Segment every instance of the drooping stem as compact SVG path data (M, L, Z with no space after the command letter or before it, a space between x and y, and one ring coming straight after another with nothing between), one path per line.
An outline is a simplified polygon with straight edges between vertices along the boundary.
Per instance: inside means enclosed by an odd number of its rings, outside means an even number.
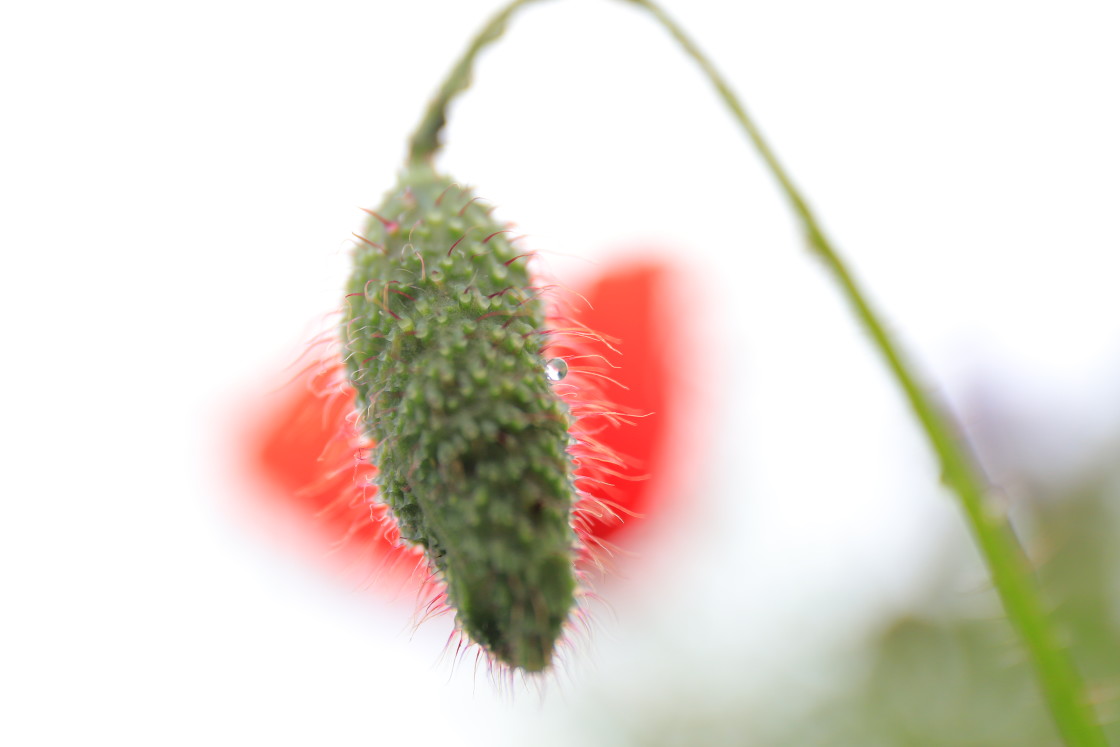
M1047 613L1037 577L1009 522L1006 512L995 502L947 407L933 396L884 325L800 193L734 92L709 60L675 22L650 0L621 0L649 12L700 67L768 167L802 225L809 248L823 262L902 391L940 463L942 480L957 496L1007 616L1020 635L1034 667L1044 697L1060 734L1069 745L1092 747L1108 744L1089 701L1084 681L1060 641L1053 620ZM470 85L472 64L481 50L501 37L511 16L520 8L538 0L515 0L493 17L471 43L431 103L411 141L410 160L430 160L440 147L439 139L451 100Z
M489 20L483 28L472 40L467 49L456 63L430 103L420 123L410 139L408 161L413 162L430 160L441 147L440 137L447 120L447 110L452 99L469 88L472 81L472 69L476 58L483 49L501 38L505 32L509 18L521 8L540 0L514 0Z

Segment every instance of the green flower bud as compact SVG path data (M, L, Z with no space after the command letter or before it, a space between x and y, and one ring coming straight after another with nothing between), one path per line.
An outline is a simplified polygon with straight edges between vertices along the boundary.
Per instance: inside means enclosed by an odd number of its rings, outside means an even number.
M447 600L463 630L501 662L533 672L547 668L575 599L575 536L568 522L575 494L572 462L568 452L569 409L551 388L543 357L545 308L530 285L528 255L513 248L508 233L470 193L423 163L411 164L371 218L355 252L341 330L343 352L365 432L372 441L380 498L389 505L404 539L421 547L446 585Z

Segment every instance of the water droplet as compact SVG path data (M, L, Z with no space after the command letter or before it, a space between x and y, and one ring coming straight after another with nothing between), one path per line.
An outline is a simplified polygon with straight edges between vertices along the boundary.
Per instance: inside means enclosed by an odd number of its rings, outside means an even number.
M545 368L545 374L549 381L555 382L563 379L568 374L568 365L562 358L553 358L546 363Z

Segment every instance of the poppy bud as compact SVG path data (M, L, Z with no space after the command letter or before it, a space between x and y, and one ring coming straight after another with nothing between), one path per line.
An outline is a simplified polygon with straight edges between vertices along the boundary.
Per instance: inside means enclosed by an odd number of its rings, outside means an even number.
M414 162L403 171L397 185L371 215L355 253L341 328L343 353L364 431L375 446L372 454L380 500L389 506L404 540L422 547L432 567L446 584L446 600L466 634L501 662L530 672L546 669L576 598L576 538L569 521L575 495L572 459L568 452L570 410L552 388L560 367L545 360L545 307L531 284L526 255L513 247L506 227L495 222L470 191L439 175L426 163Z

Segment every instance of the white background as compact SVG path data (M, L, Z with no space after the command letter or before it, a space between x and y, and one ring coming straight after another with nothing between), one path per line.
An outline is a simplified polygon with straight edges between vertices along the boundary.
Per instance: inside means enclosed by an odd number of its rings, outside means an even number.
M567 0L532 8L479 66L476 86L454 110L443 167L490 198L576 281L617 247L658 245L681 263L680 327L664 343L704 351L682 357L678 385L691 394L696 419L680 427L681 442L699 442L676 485L681 525L604 593L614 610L544 695L501 696L484 675L439 662L447 623L408 633L409 609L336 582L247 522L231 467L246 400L277 383L298 346L337 300L349 234L392 182L410 130L444 72L497 3L476 1L268 3L236 1L178 4L129 2L8 4L0 14L0 299L7 358L0 392L3 498L0 514L0 741L11 744L431 744L607 744L643 706L667 714L742 691L786 688L793 710L816 690L814 656L853 633L878 607L904 604L922 564L962 527L896 391L819 266L804 251L790 211L700 75L653 22L619 2ZM1021 445L1070 470L1120 423L1118 269L1120 8L1113 2L665 2L736 87L913 356L962 413L990 410L1014 419Z

